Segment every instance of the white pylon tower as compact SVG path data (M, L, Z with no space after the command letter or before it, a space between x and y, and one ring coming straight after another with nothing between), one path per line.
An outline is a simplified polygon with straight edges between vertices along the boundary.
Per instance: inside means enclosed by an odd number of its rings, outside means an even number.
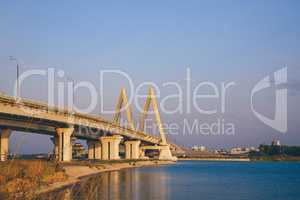
M128 123L129 128L133 130L135 130L135 129L132 116L132 112L130 106L128 102L128 100L125 89L123 88L122 87L120 94L118 102L116 106L114 118L113 116L113 122L119 124L120 124L121 113L121 109L124 107L126 112Z
M156 96L153 88L151 86L149 89L147 98L144 106L144 110L140 123L140 130L143 131L144 131L145 123L145 121L147 117L149 110L151 102L155 116L156 123L158 127L160 133L161 139L161 145L167 145L167 142L164 130L162 125L161 118L158 108L158 104Z
M145 121L148 115L150 105L152 105L155 116L155 122L159 129L161 140L159 145L155 147L151 147L151 149L158 149L159 151L159 160L173 160L173 161L177 160L177 158L171 155L170 145L167 142L166 137L161 120L161 117L158 108L158 104L154 90L151 86L149 89L148 95L144 106L144 109L140 123L140 128L139 126L140 131L144 132L145 125ZM120 124L121 112L123 107L125 110L127 115L128 125L132 130L136 130L133 122L132 113L125 90L126 89L121 89L121 91L114 115L113 122L116 123Z

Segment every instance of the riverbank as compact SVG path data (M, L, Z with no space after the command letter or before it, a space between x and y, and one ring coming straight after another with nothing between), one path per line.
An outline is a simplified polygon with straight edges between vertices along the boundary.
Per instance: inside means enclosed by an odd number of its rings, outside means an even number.
M263 199L277 198L290 200L299 199L299 183L297 183L300 167L298 162L232 162L216 161L212 162L202 161L180 161L175 165L171 165L167 167L151 167L143 169L141 168L134 170L122 170L94 175L81 179L79 183L68 187L42 194L35 200L86 199L188 199L194 199L201 196L205 199L209 199L212 197L217 197L217 199L234 199L238 200L241 196L247 199L254 199L253 191L258 191L259 195ZM278 186L274 188L274 180ZM292 181L288 185L286 180ZM230 187L224 187L224 185L230 185ZM260 195L259 191L263 191ZM280 186L280 191L277 190Z
M46 193L49 194L55 191L58 191L72 186L80 182L81 180L98 175L104 172L121 170L121 169L141 167L167 165L176 163L169 161L145 160L135 160L127 161L129 160L107 161L73 161L69 163L57 163L49 161L39 160L11 160L0 164L0 199L31 199Z
M41 187L36 193L37 196L43 193L49 193L53 191L73 185L80 182L82 179L90 177L94 175L97 175L104 172L115 171L124 169L142 167L167 165L171 164L175 164L175 162L171 161L146 160L138 161L139 160L131 161L122 161L100 162L95 162L91 163L85 162L75 162L71 163L63 164L63 168L68 178L64 181L54 183L45 187Z
M15 159L13 160L9 160L5 162L0 162L0 199L31 199L35 192L35 190L40 188L45 185L51 185L52 183L61 182L67 180L67 176L62 166L58 163L42 160L19 160Z

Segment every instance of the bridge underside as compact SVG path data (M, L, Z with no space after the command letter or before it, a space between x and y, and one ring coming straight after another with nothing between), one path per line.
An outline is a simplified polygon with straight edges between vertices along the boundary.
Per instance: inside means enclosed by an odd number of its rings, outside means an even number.
M0 141L1 161L5 161L8 154L9 138L11 130L54 136L52 138L54 145L54 155L58 161L71 161L72 157L71 136L83 140L87 140L88 148L88 158L95 160L99 159L104 160L115 160L120 159L119 154L119 147L121 140L125 150L125 159L149 159L145 154L146 150L157 150L162 153L159 154L161 160L168 160L168 158L162 155L166 155L163 147L159 146L150 146L154 144L147 142L143 142L126 137L118 136L111 133L96 129L92 131L86 127L75 126L71 128L71 133L67 134L70 129L69 125L67 124L34 118L21 117L13 115L1 114L0 116ZM9 134L1 134L8 132L9 130ZM57 130L64 130L60 132ZM166 152L169 152L168 148ZM168 156L171 153L167 153Z
M11 115L5 114L0 114L0 129L8 129L17 131L28 132L39 134L54 136L56 135L56 128L68 128L70 125L66 123L57 122L53 121L36 118ZM73 136L79 139L88 140L93 140L98 141L100 137L105 136L110 136L115 135L111 132L102 130L94 128L75 125L73 126L74 130L72 137ZM150 145L151 143L144 141L143 144ZM124 139L132 139L129 137L123 136Z
M53 136L52 140L54 144L54 151L55 158L59 161L70 161L72 158L72 138L87 140L88 144L88 159L98 159L109 160L120 159L119 154L119 145L124 143L126 154L126 159L146 159L145 152L146 148L141 147L155 145L161 147L152 149L159 151L159 159L168 160L175 160L170 151L170 146L160 138L148 134L143 131L136 130L135 128L127 128L116 123L107 121L99 117L78 113L47 106L48 105L26 100L16 101L14 98L0 95L0 151L1 161L5 160L8 154L9 138L11 130L41 134Z

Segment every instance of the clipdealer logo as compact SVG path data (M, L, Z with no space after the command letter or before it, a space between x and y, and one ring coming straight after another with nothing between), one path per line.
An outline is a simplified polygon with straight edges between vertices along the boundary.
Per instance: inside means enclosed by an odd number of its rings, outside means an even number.
M178 82L174 81L164 82L161 87L153 82L145 82L135 85L133 79L126 73L120 70L100 70L100 83L99 87L89 81L80 81L75 83L69 80L65 84L65 74L63 70L57 70L53 68L46 69L34 69L24 71L18 76L19 80L15 82L14 92L18 102L20 99L20 87L24 81L32 76L45 76L48 84L48 105L52 106L57 105L72 112L89 113L93 112L100 100L101 113L106 114L114 114L115 110L104 109L104 78L110 75L118 75L128 81L129 87L128 105L134 104L138 112L142 113L144 108L139 105L140 100L145 100L146 96L141 92L144 87L154 87L157 99L161 97L161 90L165 87L172 87L177 90L169 95L163 97L159 105L159 110L165 114L172 114L176 113L183 114L189 114L196 111L197 113L207 115L221 114L215 123L205 123L195 118L194 120L188 119L183 119L183 134L193 134L197 133L205 135L211 133L214 135L234 135L235 131L235 124L226 120L223 115L226 111L227 100L229 96L227 90L237 84L233 81L229 82L223 82L219 85L215 83L206 81L192 84L191 71L187 67L186 78L186 85L184 86ZM287 68L285 67L261 79L253 88L250 93L251 103L250 107L255 117L268 126L282 133L287 133ZM263 91L268 88L275 88L275 93L274 118L269 118L256 110L253 99L259 91ZM78 108L74 102L74 94L80 88L88 91L91 97L86 108ZM179 101L171 110L166 105L170 99ZM207 100L218 103L209 109L202 102ZM174 130L173 124L165 128ZM177 133L180 132L179 124L176 124ZM202 93L208 89L211 93ZM27 112L34 112L31 110L24 110ZM182 103L186 101L186 106ZM123 106L121 111L125 111ZM35 114L41 111L37 110Z
M287 124L287 89L288 88L284 87L287 83L287 67L285 67L273 73L274 79L274 81L272 81L271 76L267 76L260 80L254 87L251 92L251 109L255 116L262 122L268 126L282 133L286 133L288 129ZM273 119L267 117L255 110L253 100L253 98L257 92L271 87L272 85L273 84L274 84L275 92L275 114Z

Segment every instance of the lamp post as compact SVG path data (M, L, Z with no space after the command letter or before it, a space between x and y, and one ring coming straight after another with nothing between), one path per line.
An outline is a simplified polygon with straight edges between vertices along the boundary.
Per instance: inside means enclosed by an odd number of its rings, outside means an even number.
M20 90L19 77L19 73L20 69L19 69L20 67L18 59L12 56L9 56L9 60L11 61L15 61L16 63L16 71L17 75L16 73L17 81L16 79L17 83L17 98L20 98Z
M75 102L74 89L75 85L74 84L74 80L67 76L67 78L66 76L67 80L72 82L72 110L74 110L74 100Z

